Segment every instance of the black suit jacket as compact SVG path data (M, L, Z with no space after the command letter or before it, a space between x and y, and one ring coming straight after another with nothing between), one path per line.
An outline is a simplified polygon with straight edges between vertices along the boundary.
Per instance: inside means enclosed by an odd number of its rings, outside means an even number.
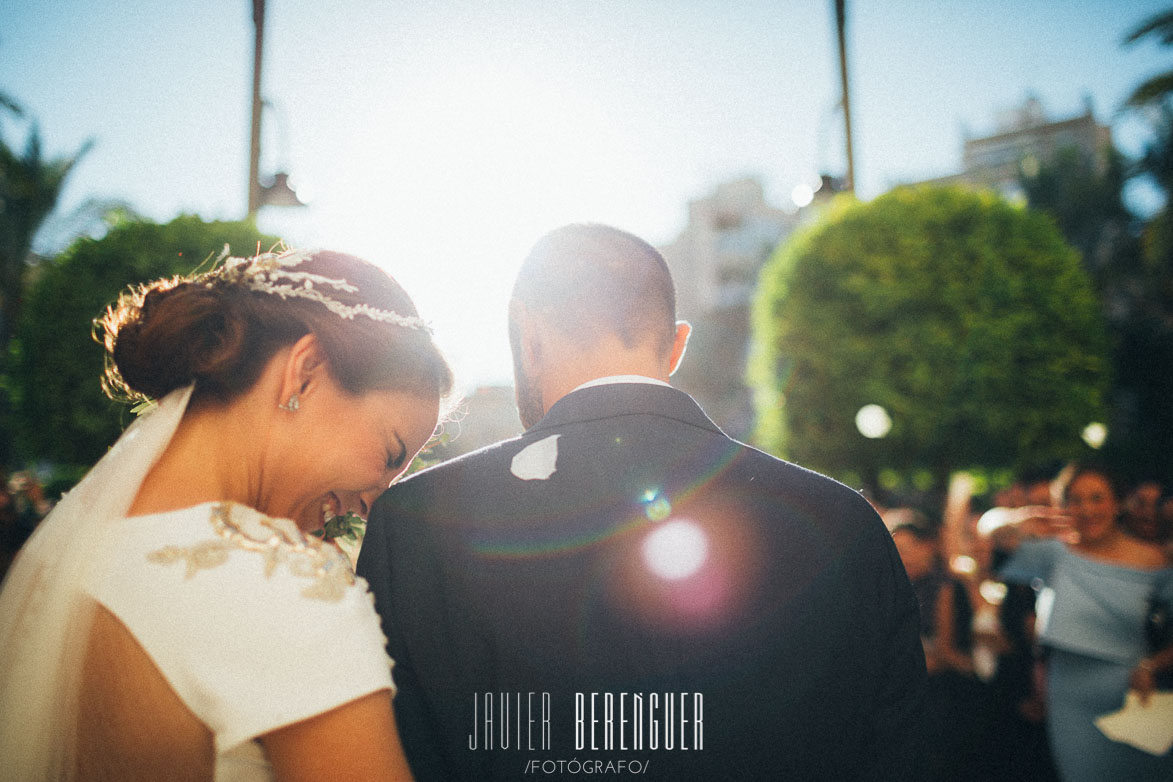
M910 779L915 773L924 672L916 601L889 534L866 500L841 484L738 443L724 435L685 393L655 384L618 384L578 390L563 398L526 434L419 473L393 487L374 505L357 569L371 586L395 663L397 721L414 772L419 780L515 780L534 777L581 779L584 761L591 771L676 780L785 780ZM540 442L555 469L548 477L523 480L511 472L516 454Z

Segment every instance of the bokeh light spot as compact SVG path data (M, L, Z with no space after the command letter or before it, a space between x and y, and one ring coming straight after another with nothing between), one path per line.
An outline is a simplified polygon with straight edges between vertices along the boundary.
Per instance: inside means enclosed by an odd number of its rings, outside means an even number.
M668 522L652 531L645 540L642 549L643 557L646 565L653 573L667 580L680 580L695 574L705 563L708 557L709 545L707 537L701 528L694 522L682 520Z
M960 555L953 558L950 563L951 569L956 573L963 575L972 575L977 572L977 562L973 557L966 555Z
M1008 592L1008 587L1003 583L990 580L983 580L979 586L979 592L986 601L993 605L1000 605L1004 600Z
M1094 449L1100 449L1106 440L1108 432L1107 427L1101 423L1094 422L1087 425L1083 430L1081 434L1082 438L1087 445Z
M869 404L862 407L857 413L855 419L856 427L863 436L870 439L877 439L885 437L890 431L892 427L892 421L887 411L878 404Z
M813 201L814 193L813 189L807 184L801 183L793 188L791 195L791 199L795 206L801 208L807 206Z

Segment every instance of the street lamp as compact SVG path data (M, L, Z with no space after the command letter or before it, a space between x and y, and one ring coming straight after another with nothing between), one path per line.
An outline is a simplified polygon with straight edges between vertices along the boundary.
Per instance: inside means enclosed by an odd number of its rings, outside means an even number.
M306 205L298 196L296 192L288 183L289 173L278 172L273 175L273 181L268 184L260 184L261 193L259 206L297 207Z
M836 21L842 94L842 105L845 129L846 163L846 175L843 190L854 192L855 183L852 133L849 94L845 28L846 24L846 17L845 0L835 0Z
M262 112L264 103L261 96L261 83L265 0L252 0L255 37L251 113L250 154L248 177L248 217L253 218L261 206L305 206L288 183L288 172L275 173L271 183L262 185L259 175Z

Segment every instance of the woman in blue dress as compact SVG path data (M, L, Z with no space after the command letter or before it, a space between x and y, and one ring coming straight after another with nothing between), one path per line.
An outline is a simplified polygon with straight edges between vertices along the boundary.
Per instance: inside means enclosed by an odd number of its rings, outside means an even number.
M1086 465L1075 470L1064 491L1064 506L1073 529L1072 542L1050 539L1022 542L1000 574L1008 582L1032 583L1039 587L1038 636L1047 653L1047 722L1052 749L1062 778L1071 782L1117 780L1173 780L1173 751L1158 757L1105 737L1094 724L1095 717L1121 709L1130 687L1145 697L1155 689L1155 675L1173 667L1173 644L1154 650L1146 645L1145 621L1152 598L1173 601L1173 571L1161 549L1128 536L1118 524L1120 494L1108 473Z

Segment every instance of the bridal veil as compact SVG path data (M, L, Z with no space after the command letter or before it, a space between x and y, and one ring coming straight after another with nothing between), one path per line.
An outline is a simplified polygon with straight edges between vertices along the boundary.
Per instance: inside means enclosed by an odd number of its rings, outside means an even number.
M191 397L191 385L167 394L156 407L138 418L78 485L65 495L34 533L12 565L0 594L0 781L60 780L73 776L77 698L93 609L82 588L96 552L110 533L110 522L125 517L144 479L172 439Z

